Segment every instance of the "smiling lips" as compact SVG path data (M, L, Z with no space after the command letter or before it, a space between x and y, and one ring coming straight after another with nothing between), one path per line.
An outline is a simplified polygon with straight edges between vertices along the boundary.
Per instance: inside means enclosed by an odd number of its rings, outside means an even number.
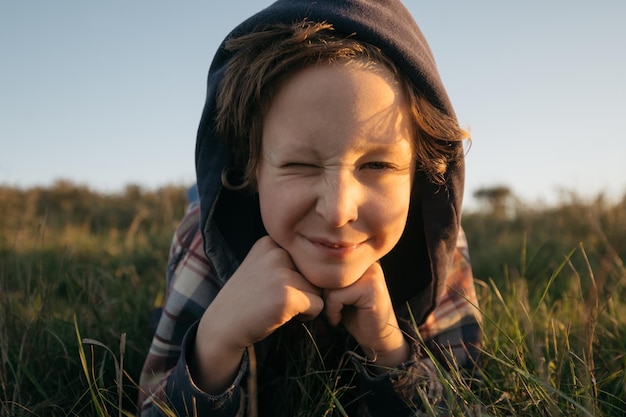
M323 239L312 239L314 238L308 240L316 247L321 250L324 254L335 257L341 257L346 256L353 253L361 246L363 242L355 243L338 242L334 242Z

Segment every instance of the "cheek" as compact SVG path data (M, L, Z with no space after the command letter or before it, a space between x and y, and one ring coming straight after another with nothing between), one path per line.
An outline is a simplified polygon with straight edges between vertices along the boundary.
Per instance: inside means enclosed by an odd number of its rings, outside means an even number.
M262 220L268 234L277 241L283 239L285 234L293 230L293 226L305 216L307 198L306 194L301 187L293 187L287 184L263 184L259 183L259 200Z
M410 186L406 185L395 187L390 192L378 193L379 197L374 201L370 201L373 203L370 210L371 215L378 216L380 222L388 224L392 224L405 223L408 213L410 201Z
M405 228L407 220L410 200L406 192L397 194L392 196L388 196L385 201L375 205L370 211L370 218L384 237L384 242L380 243L386 247L386 250L390 250L399 240Z

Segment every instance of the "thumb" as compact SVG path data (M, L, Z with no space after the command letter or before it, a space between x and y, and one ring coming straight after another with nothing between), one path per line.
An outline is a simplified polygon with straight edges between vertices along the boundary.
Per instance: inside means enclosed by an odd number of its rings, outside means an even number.
M300 321L308 321L312 320L319 315L324 308L324 302L320 295L311 292L303 291L299 294L301 294L300 306L302 307L300 312L297 317Z

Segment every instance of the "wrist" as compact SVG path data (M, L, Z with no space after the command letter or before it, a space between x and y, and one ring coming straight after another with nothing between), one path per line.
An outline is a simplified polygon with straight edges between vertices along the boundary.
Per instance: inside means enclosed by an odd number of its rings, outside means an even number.
M377 374L383 373L392 368L394 368L410 360L411 354L410 346L404 337L401 337L397 345L397 346L391 348L378 350L374 349L375 348L366 349L367 364L370 365L370 370Z
M237 375L246 347L239 348L236 344L229 344L226 339L213 334L207 327L203 327L202 322L197 331L195 340L190 348L188 365L190 374L193 381L203 392L214 395L222 393L232 385Z

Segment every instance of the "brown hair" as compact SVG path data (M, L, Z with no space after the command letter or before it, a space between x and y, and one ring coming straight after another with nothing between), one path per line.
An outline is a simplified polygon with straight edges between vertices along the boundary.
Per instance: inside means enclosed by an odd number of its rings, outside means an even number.
M235 185L229 171L222 174L222 183L229 188L244 188L249 185L255 186L255 174L261 150L263 117L281 83L288 77L308 65L358 62L380 64L390 71L407 95L415 127L414 154L418 167L433 183L444 184L444 177L448 164L462 156L464 148L454 143L469 138L469 134L458 126L457 120L441 112L425 98L399 69L379 48L349 36L339 36L330 24L305 21L290 25L281 24L264 27L249 34L227 40L225 47L235 53L228 65L218 90L217 101L216 133L223 138L234 153Z

